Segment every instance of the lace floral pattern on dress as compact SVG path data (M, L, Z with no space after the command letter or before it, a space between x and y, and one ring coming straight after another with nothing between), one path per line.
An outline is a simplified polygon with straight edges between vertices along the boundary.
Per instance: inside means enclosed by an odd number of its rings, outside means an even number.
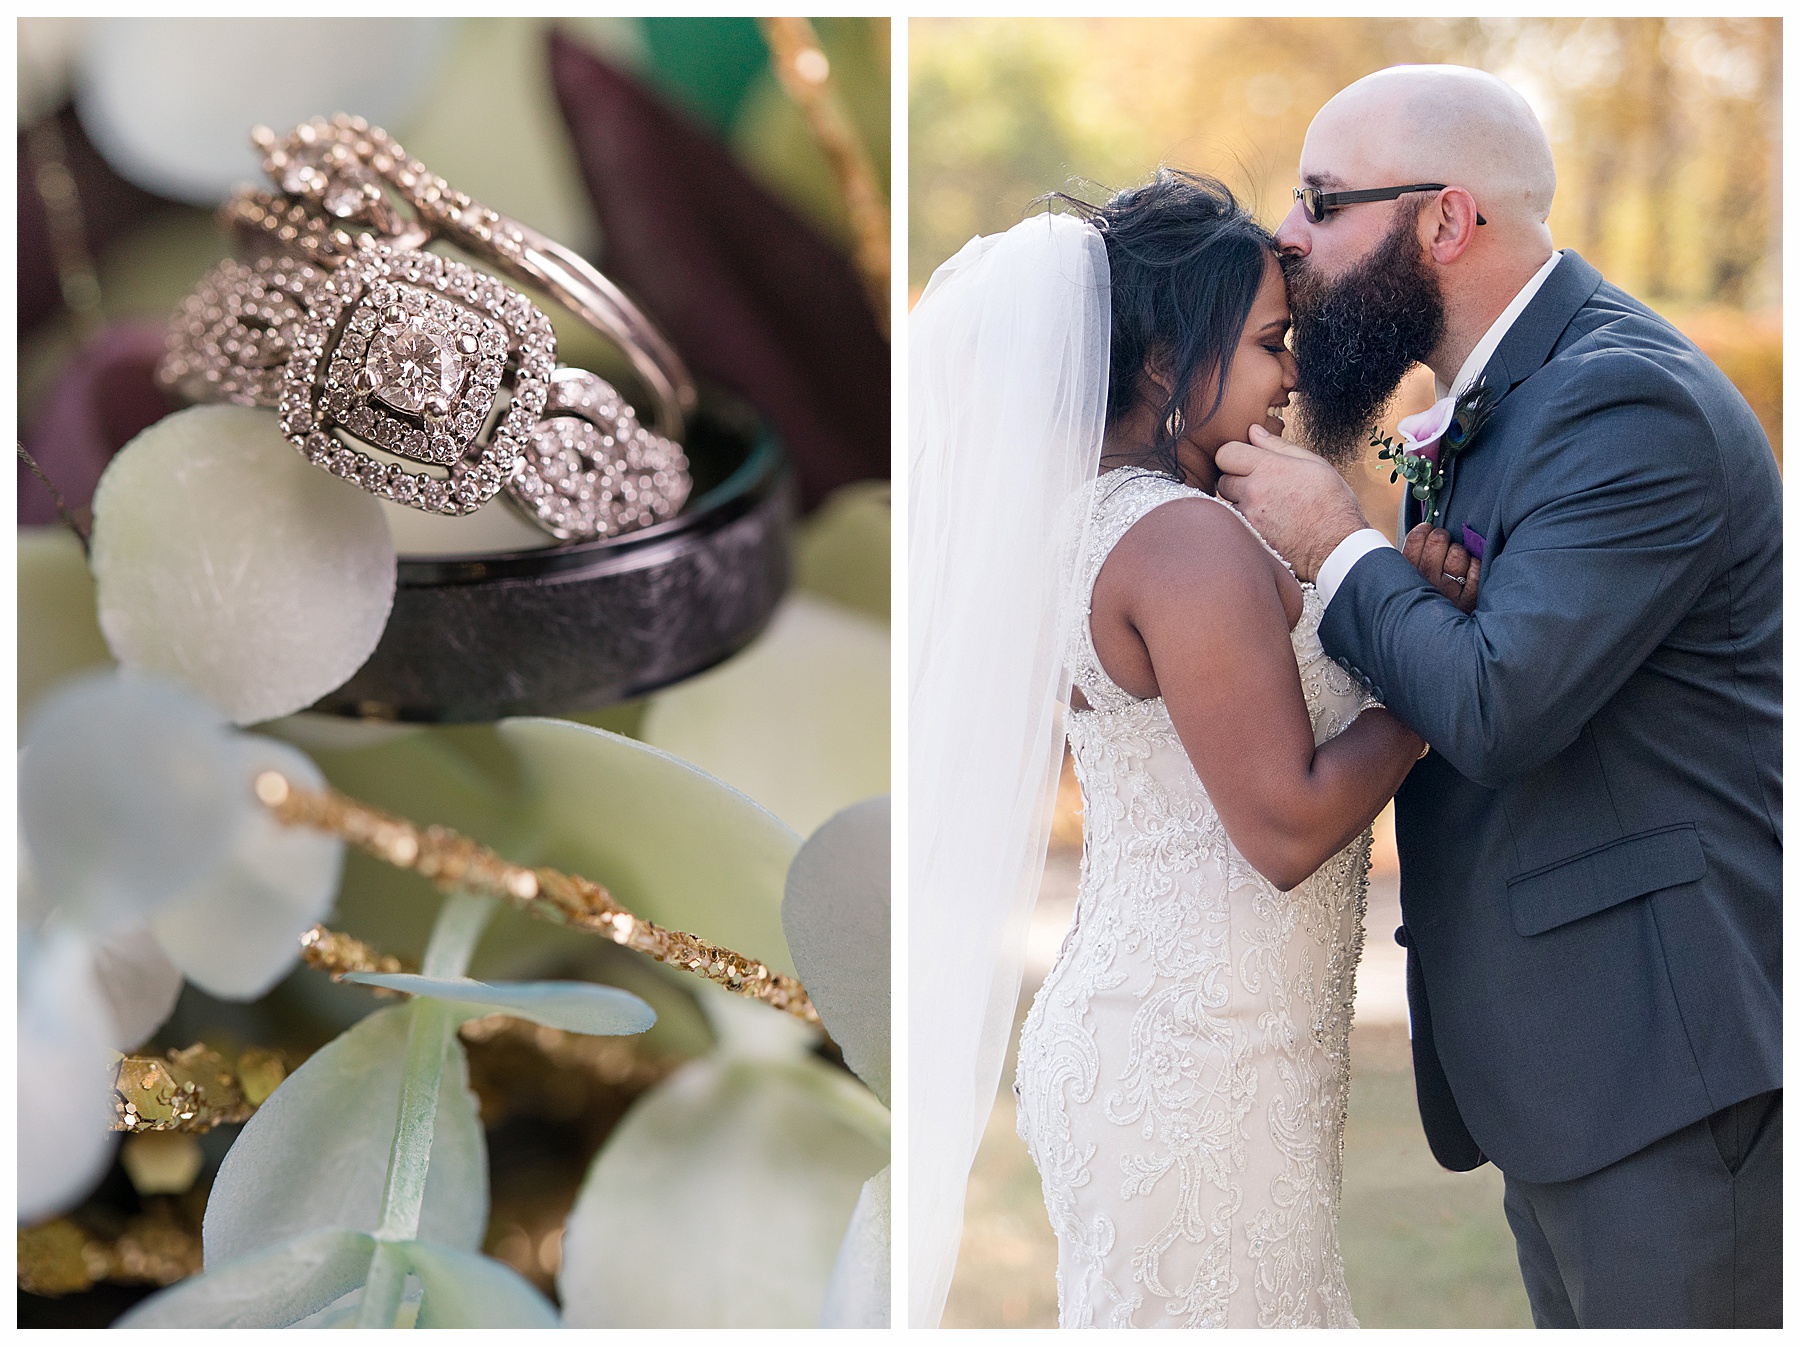
M1091 710L1069 712L1068 732L1085 804L1082 873L1075 922L1026 1019L1018 1058L1019 1130L1040 1170L1048 1212L1059 1241L1059 1301L1062 1326L1354 1326L1336 1235L1355 965L1360 955L1370 841L1367 831L1291 892L1281 893L1252 869L1230 841L1159 699L1137 700L1115 685L1100 667L1086 619L1069 629L1067 659ZM1084 610L1105 557L1131 526L1161 503L1204 494L1157 475L1111 473L1091 486L1092 542L1075 584ZM1374 702L1318 644L1322 604L1310 584L1292 640L1317 743L1331 738Z

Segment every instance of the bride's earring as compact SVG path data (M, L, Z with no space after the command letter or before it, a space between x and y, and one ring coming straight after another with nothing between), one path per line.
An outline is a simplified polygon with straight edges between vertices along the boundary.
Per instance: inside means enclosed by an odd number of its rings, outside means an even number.
M1171 440L1179 440L1185 427L1185 420L1182 410L1178 407L1171 411L1165 421L1165 429Z

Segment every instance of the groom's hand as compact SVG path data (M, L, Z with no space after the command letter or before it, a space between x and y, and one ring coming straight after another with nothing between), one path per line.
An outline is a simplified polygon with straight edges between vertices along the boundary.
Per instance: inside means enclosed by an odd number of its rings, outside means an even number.
M1311 582L1336 546L1351 534L1369 526L1348 483L1328 461L1253 424L1249 431L1251 442L1229 442L1216 451L1215 462L1220 474L1216 493L1239 508L1266 540L1287 559L1300 579Z

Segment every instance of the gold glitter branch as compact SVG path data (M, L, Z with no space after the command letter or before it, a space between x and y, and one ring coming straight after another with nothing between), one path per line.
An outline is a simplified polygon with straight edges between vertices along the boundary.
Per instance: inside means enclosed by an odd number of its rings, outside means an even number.
M550 869L522 867L446 827L418 825L378 810L333 789L314 790L298 786L278 772L268 771L255 778L256 795L281 823L331 832L383 862L418 873L445 891L466 891L501 899L535 917L588 930L786 1012L814 1026L821 1026L818 1015L800 981L692 934L662 928L629 912L599 883ZM373 957L373 951L345 937L333 936Z
M308 966L328 972L337 980L351 972L400 973L418 971L396 956L381 954L371 946L347 934L333 931L322 925L315 925L301 936L302 957ZM386 998L398 997L401 993L378 987L368 987L375 995Z
M870 155L848 120L831 84L829 63L810 22L803 18L766 18L759 20L773 56L775 71L786 93L797 104L838 181L856 237L855 258L877 316L886 330L891 276L890 219L888 208Z
M221 1053L200 1043L161 1057L126 1056L119 1059L114 1076L114 1130L130 1132L170 1131L195 1133L208 1131L219 1125L245 1121L285 1078L286 1068L279 1054L259 1048L247 1048L232 1065Z

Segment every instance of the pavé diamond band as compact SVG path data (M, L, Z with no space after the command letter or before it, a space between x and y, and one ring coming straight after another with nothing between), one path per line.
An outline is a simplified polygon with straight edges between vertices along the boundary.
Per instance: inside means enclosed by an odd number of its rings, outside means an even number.
M633 305L580 257L448 189L382 133L356 118L306 123L281 140L259 131L269 173L291 196L241 191L223 215L259 258L217 266L182 304L171 322L161 381L187 398L278 407L283 432L316 464L376 495L429 513L471 513L505 488L509 504L558 540L590 540L641 528L675 515L690 490L685 455L668 433L678 434L694 388L678 358ZM544 290L619 344L656 399L659 432L644 426L612 386L592 373L555 366L555 337L548 320L523 294L467 265L421 250L438 236ZM408 220L381 189L384 182L418 213Z

